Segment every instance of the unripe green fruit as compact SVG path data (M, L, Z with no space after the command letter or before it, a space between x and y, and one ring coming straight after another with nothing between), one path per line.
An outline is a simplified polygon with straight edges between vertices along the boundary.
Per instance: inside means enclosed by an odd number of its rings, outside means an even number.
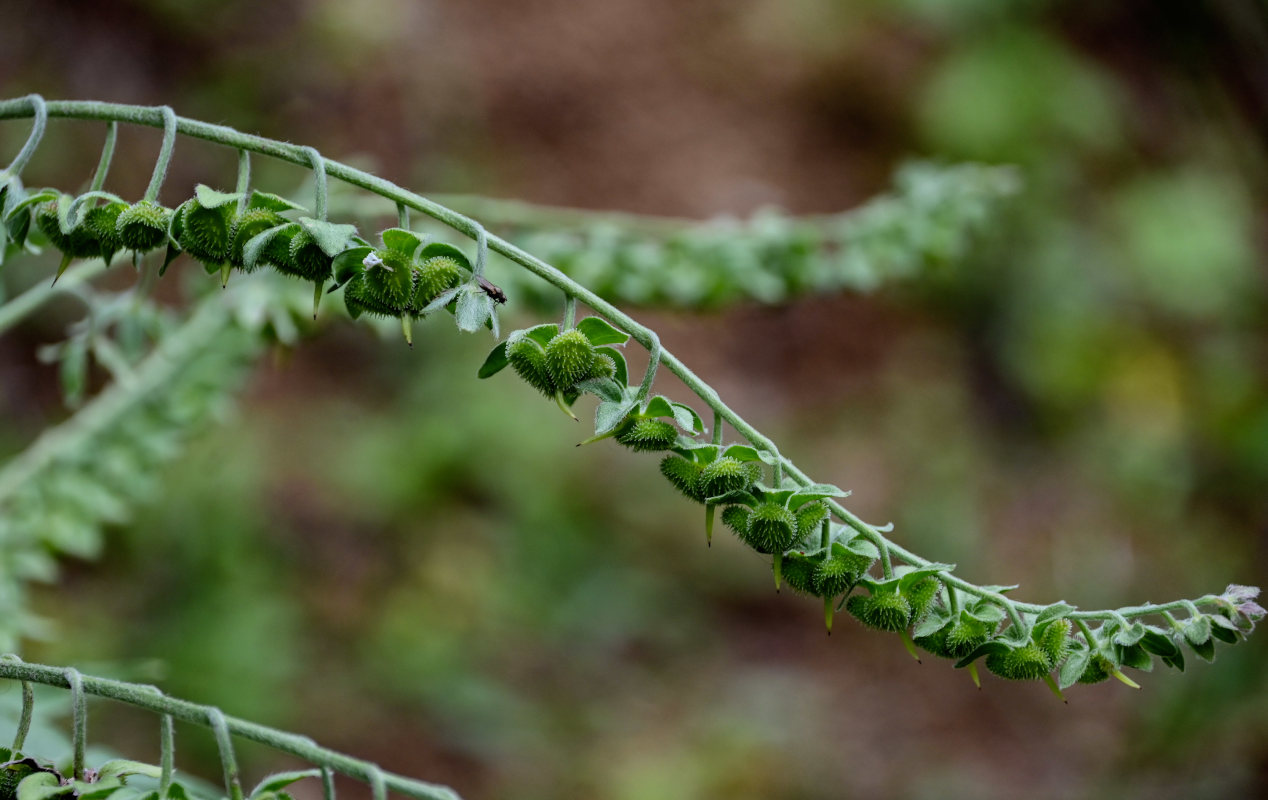
M227 261L232 243L233 208L230 204L207 209L195 200L184 205L181 210L181 231L179 237L179 244L184 251L197 259L206 263L218 264Z
M758 505L749 516L747 533L740 537L758 552L769 554L780 553L786 550L794 543L796 536L796 520L792 512L783 506L776 503L765 502Z
M672 424L663 420L638 417L626 421L615 436L616 441L636 451L663 451L674 445L677 440L677 430Z
M344 301L350 315L355 319L364 313L374 316L393 318L399 317L402 313L400 309L385 303L378 296L367 284L366 277L363 273L359 273L349 280L344 289Z
M660 472L675 488L690 499L702 503L704 499L699 490L699 479L701 468L698 464L673 454L664 457L660 463ZM725 523L727 513L723 512L723 519Z
M304 229L300 229L289 242L289 258L286 263L275 263L275 267L282 272L315 282L324 281L331 277L333 258L325 253L311 233Z
M121 243L125 248L138 252L148 252L165 244L172 211L151 201L142 200L121 211L116 223L116 232Z
M116 228L118 218L128 205L116 202L90 209L85 213L82 224L97 239L102 256L107 259L116 252L124 248L119 238Z
M888 632L903 632L909 627L911 619L911 610L907 599L897 592L889 591L866 596L862 595L851 596L847 602L846 609L867 627Z
M414 271L410 258L401 252L388 249L380 249L373 252L378 261L377 265L364 268L363 272L365 285L377 298L383 304L403 312L411 307L414 290Z
M36 224L54 247L70 258L93 258L101 255L101 247L98 239L91 230L82 225L77 227L68 234L62 232L59 221L57 201L51 201L40 206L35 213Z
M818 565L814 560L802 553L794 552L786 555L782 558L781 573L782 580L796 592L809 595L818 595L815 574Z
M825 597L833 597L846 591L871 564L872 559L852 552L846 555L838 555L835 550L818 564L815 572L816 594Z
M743 540L748 534L748 528L751 512L747 507L739 505L732 505L724 509L721 515L722 522L726 525Z
M1069 651L1070 641L1069 634L1071 627L1070 621L1066 619L1059 619L1049 624L1038 638L1038 645L1048 657L1050 663L1054 665L1059 663L1065 658Z
M927 576L916 581L906 589L904 594L911 608L911 620L914 622L919 620L929 608L934 598L941 587L941 583L935 578L931 576Z
M508 361L517 374L527 383L548 397L553 396L556 388L547 369L545 355L539 345L527 336L513 336L507 339L506 352Z
M928 636L916 638L915 643L933 654L941 657L958 659L964 657L989 638L989 631L986 624L976 621L966 621L960 618Z
M590 372L585 378L590 379L614 378L616 374L616 365L614 360L606 354L600 353L596 353Z
M420 310L442 293L458 285L461 279L461 267L454 258L447 256L435 256L428 259L415 269L416 283L413 305Z
M728 456L722 456L704 466L701 476L701 490L705 497L719 496L729 492L746 488L751 482L745 463Z
M821 502L811 502L801 507L796 513L798 534L804 537L818 530L822 523L828 519L829 511L826 505Z
M233 226L228 258L233 265L239 268L245 268L244 251L248 242L257 235L287 222L281 215L270 209L260 208L245 211L235 217Z
M547 371L555 385L562 388L571 387L586 377L590 372L596 355L594 346L585 335L578 330L573 329L556 334L547 345L545 351Z
M985 662L988 670L1001 677L1011 680L1037 680L1050 673L1054 665L1048 654L1037 644L1032 642L1023 646L1001 653L995 653L988 655Z

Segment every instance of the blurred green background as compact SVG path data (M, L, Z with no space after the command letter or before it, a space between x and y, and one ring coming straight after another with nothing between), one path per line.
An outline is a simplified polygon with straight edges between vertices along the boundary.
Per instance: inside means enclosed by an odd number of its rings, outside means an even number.
M979 582L1020 582L1019 598L1110 607L1268 582L1268 225L1268 19L1263 2L1089 3L1025 0L565 2L361 0L88 3L6 0L0 10L0 94L173 105L180 114L313 146L422 192L467 192L573 206L704 217L775 204L800 213L841 211L883 190L896 165L912 157L1018 164L1027 187L970 259L939 277L861 297L812 297L782 308L746 306L706 315L638 310L635 315L814 476L854 490L851 507L873 523L895 522L897 540ZM337 325L261 364L235 419L196 442L134 525L112 530L102 560L72 564L36 600L59 627L25 657L159 683L167 690L457 788L466 797L649 799L902 797L1183 798L1268 796L1268 700L1263 633L1182 675L1153 673L1136 693L1116 683L1072 689L1064 707L1041 686L986 679L981 693L946 663L915 664L895 642L844 620L825 638L816 601L772 593L768 565L725 535L705 549L699 514L656 475L655 460L603 444L575 449L583 430L507 374L481 384L474 373L492 340L429 321L410 350L356 325ZM20 442L60 416L55 375L32 355L68 321L52 316L0 339L0 438ZM26 179L73 189L96 162L100 128L57 121ZM135 757L156 759L156 720L100 706L90 735ZM233 154L182 142L164 196L175 202L195 182L231 183ZM137 195L148 179L158 132L125 130L111 181L116 192ZM218 775L210 735L180 729L181 767L207 777ZM243 748L249 774L284 765L274 753ZM301 174L281 167L258 180L289 192ZM20 146L27 125L0 125L2 153Z

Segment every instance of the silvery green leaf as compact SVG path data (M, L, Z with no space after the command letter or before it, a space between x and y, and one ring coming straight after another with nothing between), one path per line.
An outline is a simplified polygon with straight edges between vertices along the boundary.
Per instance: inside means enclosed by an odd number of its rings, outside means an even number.
M1065 617L1076 610L1075 607L1068 604L1063 601L1059 601L1043 609L1036 618L1034 623L1036 627L1040 626L1048 622L1057 620Z
M447 306L464 287L460 286L445 291L440 294L431 301L420 313L425 316Z
M274 793L302 779L321 777L321 769L308 769L304 770L277 773L266 777L253 789L249 797L254 799L265 793Z
M232 203L236 204L238 200L243 197L243 193L224 193L202 184L198 184L195 189L195 196L199 204L205 208L217 208Z
M400 228L390 228L383 231L380 235L385 248L403 253L411 257L422 245L422 240L418 235L408 230Z
M697 413L691 407L681 403L672 402L674 420L680 428L693 434L700 434L704 432L703 422Z
M460 293L457 298L455 317L458 328L465 332L474 332L485 325L493 312L493 300L479 290L473 291L468 284L467 290Z
M1122 628L1115 633L1112 639L1114 643L1127 647L1136 645L1144 636L1146 632L1144 626L1139 622L1133 622L1127 628Z
M601 402L596 409L595 426L595 435L602 435L612 431L628 414L636 406L636 400L631 397L627 397L619 402Z
M292 233L299 230L299 225L295 223L285 223L263 231L249 240L243 248L243 261L246 269L250 270L256 267L259 259L266 248L273 238L286 233Z
M348 247L350 241L357 233L356 226L349 224L342 224L319 220L308 217L300 217L299 224L312 235L317 244L326 255L333 257L337 255Z
M115 778L121 778L133 775L140 775L156 779L161 776L161 769L157 766L141 762L122 759L114 759L103 764L98 770L98 779Z
M1071 645L1071 651L1059 670L1058 679L1058 688L1065 689L1075 684L1082 675L1092 655L1090 651L1076 641Z

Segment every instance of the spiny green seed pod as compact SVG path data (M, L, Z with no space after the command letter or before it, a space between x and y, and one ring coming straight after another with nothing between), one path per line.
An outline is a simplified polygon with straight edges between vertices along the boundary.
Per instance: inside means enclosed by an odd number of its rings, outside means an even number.
M960 618L928 636L916 638L915 643L924 649L940 657L958 659L965 656L988 639L990 634L987 624L977 620L967 620Z
M409 256L396 250L380 249L373 252L374 262L368 255L363 265L373 262L374 266L365 266L363 273L365 284L381 303L403 312L413 307L412 298L414 294L415 273Z
M368 285L364 274L357 274L346 284L344 292L344 301L350 316L355 319L362 314L391 318L399 317L401 313L400 309L384 303Z
M219 264L228 259L232 243L232 231L234 220L234 207L228 204L212 208L203 207L196 199L182 206L181 213L181 229L178 242L184 251L204 263Z
M286 223L288 221L275 211L264 208L246 210L235 217L228 257L230 263L239 268L245 268L244 251L248 242L257 235L269 229Z
M547 345L545 351L547 371L557 387L571 387L590 373L595 356L595 347L580 330L573 329L556 334Z
M614 360L608 355L597 352L589 373L586 375L586 379L614 378L616 374L616 365Z
M663 420L640 417L636 417L626 422L615 436L616 441L636 451L662 451L672 447L677 440L677 429L670 423Z
M123 249L123 244L119 238L116 227L118 218L127 205L123 203L110 203L104 206L95 207L85 212L82 224L97 239L102 256L108 260L116 252Z
M930 575L916 581L905 590L904 594L911 608L911 618L913 622L917 621L925 614L941 587L940 581Z
M672 485L688 498L702 503L704 499L699 490L699 478L701 470L700 465L674 454L669 454L660 463L660 472ZM722 518L726 520L725 511Z
M987 656L985 663L988 670L1003 678L1011 680L1038 680L1050 673L1054 665L1048 654L1037 644L1032 642L1023 646L1001 653L993 653Z
M822 597L834 597L846 591L871 564L871 559L858 554L842 555L833 552L818 563L814 576L816 593Z
M796 592L809 595L818 595L815 574L817 565L815 560L800 552L792 552L783 557L781 569L782 580Z
M101 245L94 233L84 225L78 226L68 234L62 232L59 221L57 201L50 201L49 203L41 204L35 215L36 224L49 240L52 245L68 257L86 259L101 256Z
M953 657L962 657L989 639L991 635L991 630L989 624L974 620L959 620L945 629L945 642Z
M745 463L728 456L722 456L704 466L701 476L701 490L706 498L723 495L729 492L746 488L751 482Z
M1108 680L1116 666L1113 662L1098 653L1091 656L1078 680L1079 683L1094 684Z
M765 502L758 505L749 516L747 533L740 538L759 552L769 554L781 553L786 550L794 543L796 536L796 520L792 512L778 503Z
M447 256L434 256L423 262L416 270L416 283L414 305L420 310L443 292L458 285L461 279L461 267L454 258Z
M798 535L804 537L818 530L824 521L828 520L829 510L823 502L810 502L800 508L796 514Z
M1070 621L1066 619L1059 619L1049 624L1038 638L1037 644L1048 657L1050 663L1054 665L1059 663L1065 658L1069 651L1070 641L1069 634L1071 627Z
M749 508L739 505L732 505L722 510L721 521L743 540L748 534L748 529L751 513Z
M507 340L506 351L508 361L517 374L527 383L548 397L555 395L556 388L547 369L546 358L540 346L527 336L514 337L514 335Z
M142 200L130 206L119 214L116 224L116 232L120 241L125 248L138 252L146 252L156 249L166 242L172 211L148 200Z
M325 253L311 233L301 228L290 241L288 263L274 265L279 271L316 282L324 281L330 278L332 273L331 268L333 258Z
M862 595L851 596L847 602L846 609L867 627L888 632L904 632L910 624L911 610L907 599L897 592L889 591L866 596Z

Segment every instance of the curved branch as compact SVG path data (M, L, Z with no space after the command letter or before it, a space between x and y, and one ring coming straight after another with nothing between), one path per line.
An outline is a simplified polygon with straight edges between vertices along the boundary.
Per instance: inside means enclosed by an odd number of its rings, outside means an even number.
M218 731L218 740L223 748L224 742L219 731L262 744L372 785L380 779L388 789L419 800L460 800L459 795L448 787L382 771L378 765L318 745L310 738L279 730L223 714L219 709L167 696L156 687L76 674L76 683L68 680L68 669L0 659L0 677L21 681L71 689L77 684L83 693L113 700Z
M657 360L735 430L755 446L768 452L775 468L803 487L814 482L781 453L773 442L722 401L718 393L668 350L661 348L655 332L549 264L500 237L487 233L481 224L467 216L381 178L333 160L323 159L325 174L425 214L478 242L483 256L484 246L512 261L570 296L587 304L595 312L626 331L653 355L652 370ZM240 132L228 127L177 117L175 125L179 133L219 144L270 156L301 166L312 167L312 149ZM92 101L49 101L46 105L48 116L109 121L124 121L156 128L172 124L161 109ZM934 563L890 541L878 528L867 523L835 501L828 502L833 512L848 526L879 546L882 552L895 555L916 567L927 567ZM1222 598L1207 594L1197 600L1135 606L1114 610L1075 611L1067 615L1072 619L1103 620L1139 617L1187 607L1188 602L1209 606L1219 604ZM1023 603L1003 596L1000 592L960 579L944 569L938 575L948 586L999 605L1014 615L1019 611L1036 614L1056 604ZM29 117L34 112L27 100L0 101L0 119Z

